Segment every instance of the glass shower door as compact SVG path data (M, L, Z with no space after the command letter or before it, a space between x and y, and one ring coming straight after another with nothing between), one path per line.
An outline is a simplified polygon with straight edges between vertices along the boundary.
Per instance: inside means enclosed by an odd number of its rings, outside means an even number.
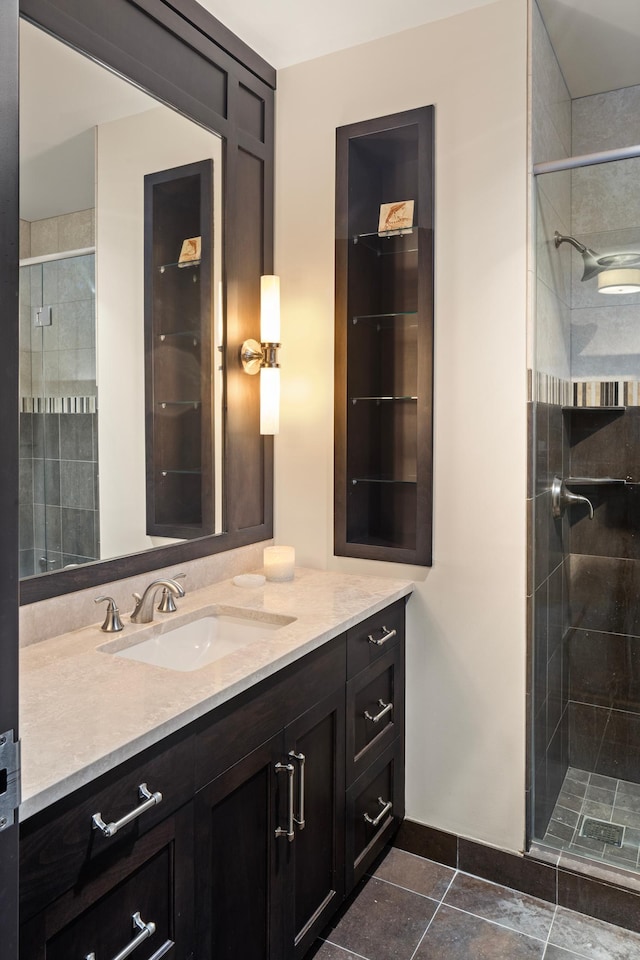
M21 266L20 472L20 576L36 575L99 558L99 515L97 447L97 398L95 344L94 254L46 260Z

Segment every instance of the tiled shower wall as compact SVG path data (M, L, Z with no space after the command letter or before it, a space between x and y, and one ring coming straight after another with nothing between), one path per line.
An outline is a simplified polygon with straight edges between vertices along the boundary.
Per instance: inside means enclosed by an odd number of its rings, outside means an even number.
M568 638L570 676L569 697L571 766L628 781L640 782L640 575L640 408L632 407L622 411L579 411L572 414L571 475L629 479L630 483L585 487L582 491L594 504L593 522L584 511L575 511L571 527L571 599L572 629Z
M20 391L21 399L20 426L20 574L24 577L99 558L99 518L95 349L95 307L94 254L21 267L20 283L21 345ZM84 211L30 224L21 223L21 255L46 256L59 250L80 249L93 245L93 211ZM33 312L44 304L52 307L52 325L37 328Z
M535 375L531 381L529 416L532 453L529 474L530 561L529 568L530 676L529 690L532 731L530 759L529 826L536 837L544 833L567 768L568 750L567 676L563 638L568 625L568 565L562 546L567 524L552 518L550 488L554 474L562 475L568 459L567 439L563 424L562 405L569 402L570 364L570 257L565 249L555 250L553 236L555 229L568 232L571 214L571 174L563 172L537 179L536 190L536 255L535 298L536 310ZM557 159L571 154L571 109L569 95L538 10L534 4L533 39L533 151L534 161Z

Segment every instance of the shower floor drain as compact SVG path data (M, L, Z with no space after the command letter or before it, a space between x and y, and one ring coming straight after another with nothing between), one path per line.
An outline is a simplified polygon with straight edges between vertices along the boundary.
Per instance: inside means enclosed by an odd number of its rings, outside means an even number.
M585 817L580 833L582 837L600 841L609 844L621 847L623 842L624 831L624 827L619 825L614 824Z

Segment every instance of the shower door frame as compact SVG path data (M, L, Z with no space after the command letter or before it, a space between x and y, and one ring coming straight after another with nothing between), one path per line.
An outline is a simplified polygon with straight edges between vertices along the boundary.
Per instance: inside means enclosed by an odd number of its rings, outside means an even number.
M0 410L17 412L15 416L5 414L0 421L0 511L3 527L0 543L0 736L11 731L18 737L18 621L19 599L18 560L18 363L18 292L19 288L18 255L19 242L18 175L18 29L19 13L18 0L3 0L0 4L0 132L0 251L0 299L3 321L3 335L0 365ZM0 941L5 960L16 960L18 951L18 828L16 811L13 824L0 831ZM0 760L0 771L6 769L5 762Z

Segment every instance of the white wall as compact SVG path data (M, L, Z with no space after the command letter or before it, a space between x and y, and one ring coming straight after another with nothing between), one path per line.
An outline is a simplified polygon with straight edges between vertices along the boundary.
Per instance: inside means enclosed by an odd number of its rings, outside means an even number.
M282 70L277 77L276 268L282 279L282 421L276 444L276 540L296 545L298 561L317 567L413 578L417 587L408 608L408 656L407 815L412 819L512 850L522 850L524 835L525 773L525 625L527 110L527 0L503 0L467 13ZM333 272L335 127L433 102L436 109L436 297L434 565L429 569L333 558Z
M146 536L145 479L144 354L143 320L144 314L143 256L144 242L144 178L146 174L209 158L214 160L215 197L221 197L221 140L167 107L158 106L144 113L99 125L97 134L96 193L96 250L97 377L98 381L101 550L102 558L139 551L166 541ZM216 237L221 237L220 203L215 206ZM219 276L221 243L215 244L215 255Z

